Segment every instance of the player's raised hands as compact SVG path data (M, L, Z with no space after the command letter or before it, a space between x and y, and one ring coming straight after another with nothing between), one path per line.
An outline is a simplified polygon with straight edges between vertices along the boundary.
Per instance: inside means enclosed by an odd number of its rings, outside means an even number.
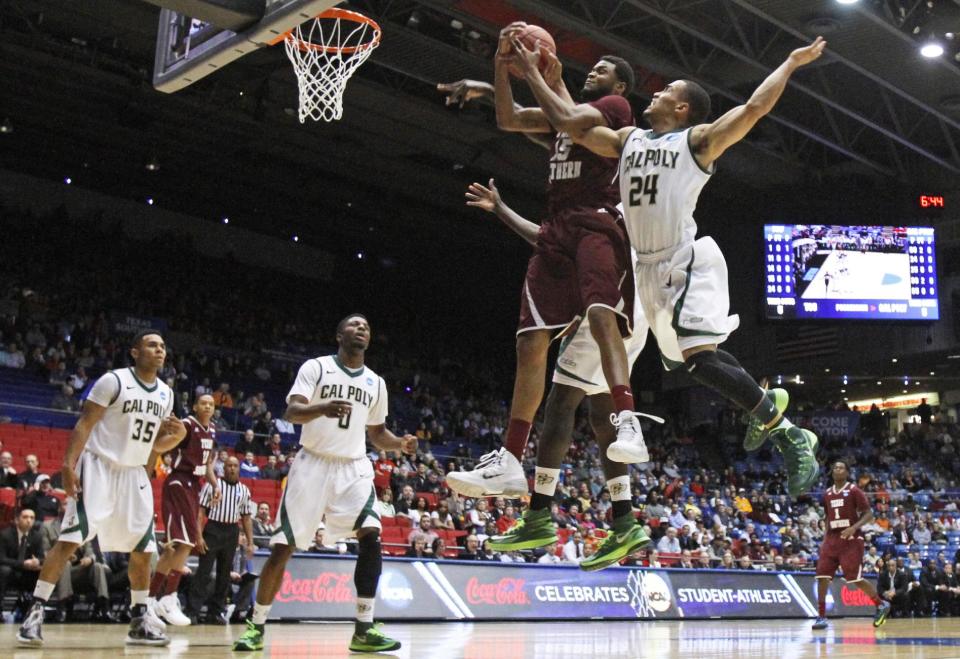
M819 35L812 44L792 51L788 59L797 67L806 65L816 60L822 55L827 42Z
M502 203L500 195L496 187L494 179L492 177L488 183L488 188L477 182L471 183L465 195L467 205L489 212L494 213Z
M506 59L512 56L512 41L516 34L517 34L527 27L526 23L522 21L516 21L503 28L500 33L496 57L500 59Z
M446 95L445 102L445 106L450 106L455 104L462 108L466 102L476 99L486 97L492 97L494 93L493 86L485 82L467 79L463 79L449 83L438 83L437 90Z
M541 57L540 41L536 42L535 48L532 50L528 48L515 36L511 39L511 45L514 52L514 56L513 61L516 67L524 77L538 68Z
M548 86L556 91L558 88L563 86L562 77L562 64L555 54L547 48L542 54L544 65L542 72L543 77Z
M325 417L332 418L341 418L348 415L352 412L352 405L349 401L337 400L336 400L323 404L319 407L320 414Z
M401 438L401 451L405 454L412 455L416 455L418 447L418 439L415 435L406 434Z

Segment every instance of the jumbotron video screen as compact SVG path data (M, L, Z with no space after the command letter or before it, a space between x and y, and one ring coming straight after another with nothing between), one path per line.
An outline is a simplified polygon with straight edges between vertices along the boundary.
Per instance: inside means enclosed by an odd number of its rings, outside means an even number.
M865 319L888 320L939 320L935 236L932 227L855 226L843 225L798 225L764 225L765 275L765 306L767 319Z

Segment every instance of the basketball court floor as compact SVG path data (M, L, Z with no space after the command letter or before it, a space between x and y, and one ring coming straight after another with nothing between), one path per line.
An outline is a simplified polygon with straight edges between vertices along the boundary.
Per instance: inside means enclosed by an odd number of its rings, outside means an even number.
M960 657L960 626L955 619L892 619L879 630L874 630L869 619L832 620L832 628L824 632L812 632L809 620L758 621L590 622L389 624L384 629L404 646L391 656L421 659L542 659L587 657L594 659L641 657L700 659L711 657L751 657L767 659L798 659L810 657L886 657L937 658ZM46 644L41 650L16 647L16 626L8 623L0 628L0 656L19 659L70 657L77 659L113 658L117 656L231 657L230 642L242 632L239 626L228 628L207 626L172 630L169 648L124 646L125 625L44 625ZM266 650L249 656L298 657L388 656L351 654L346 650L353 623L308 624L274 624L268 629Z

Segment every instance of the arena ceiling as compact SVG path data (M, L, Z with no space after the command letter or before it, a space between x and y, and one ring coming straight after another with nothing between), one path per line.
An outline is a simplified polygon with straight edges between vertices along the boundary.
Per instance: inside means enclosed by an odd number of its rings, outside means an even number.
M569 85L577 87L598 53L616 52L636 63L642 83L633 103L640 109L664 80L690 76L708 86L719 111L740 102L790 50L820 32L830 41L830 52L813 68L798 73L774 114L724 160L724 174L755 190L834 179L868 186L928 184L954 186L960 171L960 65L949 52L934 62L921 59L909 24L896 26L897 0L866 0L850 7L828 0L359 0L351 5L376 18L386 29L383 44L350 84L341 123L301 126L295 118L296 84L281 48L258 52L176 94L162 95L149 87L159 9L140 0L100 0L90 3L64 3L57 0L8 0L0 6L0 114L13 130L2 135L2 166L47 176L73 176L78 183L125 196L154 197L164 205L212 219L227 215L288 233L355 235L399 218L441 227L460 211L464 182L495 175L521 208L536 213L542 200L544 152L516 137L497 131L490 108L446 109L434 89L436 82L468 77L492 79L491 57L497 31L507 21L519 18L545 25L556 34ZM956 1L942 0L930 19L943 31L960 28ZM901 1L899 11L930 12L925 3ZM471 225L458 227L456 239L475 240ZM347 213L358 221L340 222Z

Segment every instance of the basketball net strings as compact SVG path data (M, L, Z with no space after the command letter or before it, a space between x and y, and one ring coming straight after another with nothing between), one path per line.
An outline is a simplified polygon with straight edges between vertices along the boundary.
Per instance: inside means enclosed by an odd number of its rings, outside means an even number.
M365 41L370 26L365 23L358 24L342 39L341 19L336 19L326 35L320 18L312 20L308 33L304 36L301 25L294 29L285 39L285 49L297 75L299 98L299 121L304 124L306 119L330 121L342 118L342 98L347 82L357 68L367 59L378 44L375 33L369 43ZM351 47L357 49L350 53L342 53L342 48ZM309 45L304 48L299 48L300 41ZM320 44L322 47L310 47L309 44Z

